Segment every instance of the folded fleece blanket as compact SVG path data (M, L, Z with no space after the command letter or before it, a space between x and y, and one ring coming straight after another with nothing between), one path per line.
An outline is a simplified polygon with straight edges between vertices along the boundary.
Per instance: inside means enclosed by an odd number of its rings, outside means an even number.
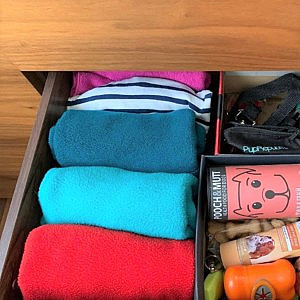
M73 72L73 84L70 95L72 97L83 93L93 88L105 85L111 82L126 79L137 76L142 77L148 77L161 78L173 80L180 82L187 85L197 91L199 91L208 88L211 78L209 72L195 71L98 71L96 72Z
M150 238L128 233L108 230L94 227L75 225L44 225L33 230L28 236L20 268L18 282L25 300L64 299L64 300L103 299L192 299L193 295L194 275L194 244L193 240L179 241Z
M196 114L196 122L202 124L208 130L210 118L210 112L212 92L208 90L203 90L197 93L187 86L175 81L157 78L139 77L134 77L92 89L77 97L69 98L67 103L68 109L89 110L104 110L137 113L165 112L182 109L190 109Z
M119 112L94 111L68 110L64 113L55 126L50 129L49 142L53 155L61 166L108 166L143 172L163 172L184 173L193 172L198 169L197 156L197 135L195 123L195 114L189 110L180 110L168 113L140 114L125 113Z
M196 211L193 198L197 191L197 180L192 174L149 173L133 172L115 168L101 167L70 167L66 168L53 168L47 172L40 186L38 195L43 214L44 223L57 224L70 223L94 225L112 229L128 231L150 236L174 239L184 239L194 237Z

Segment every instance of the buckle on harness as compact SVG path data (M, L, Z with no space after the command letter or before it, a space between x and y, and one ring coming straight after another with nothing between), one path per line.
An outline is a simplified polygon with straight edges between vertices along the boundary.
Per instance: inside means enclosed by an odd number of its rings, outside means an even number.
M281 125L294 127L298 127L300 122L300 102L295 108L284 120Z
M244 110L246 109L242 108L240 109L238 109L238 111L236 115L235 116L235 121L241 124L242 125L248 124L252 126L256 125L256 121L251 119L244 114Z

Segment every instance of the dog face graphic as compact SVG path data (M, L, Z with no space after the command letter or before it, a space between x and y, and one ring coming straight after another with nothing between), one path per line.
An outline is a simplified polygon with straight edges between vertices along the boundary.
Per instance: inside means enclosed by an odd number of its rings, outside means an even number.
M239 207L233 210L233 212L238 215L251 218L264 218L265 211L266 212L274 214L279 214L285 211L289 204L291 193L286 179L281 175L277 173L267 175L256 171L255 169L249 168L237 168L241 172L232 178L232 181L238 183L238 201Z

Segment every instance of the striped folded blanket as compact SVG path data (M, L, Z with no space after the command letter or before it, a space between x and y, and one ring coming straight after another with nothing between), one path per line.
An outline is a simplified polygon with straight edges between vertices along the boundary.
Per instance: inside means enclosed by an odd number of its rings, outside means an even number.
M158 78L138 77L133 78L111 83L107 85L91 89L79 96L69 98L67 105L68 109L87 110L102 110L123 112L138 113L168 112L180 109L189 109L195 112L196 118L196 122L202 125L208 130L210 119L210 111L212 92L208 90L203 90L199 92L195 92L187 86L181 83L171 80Z

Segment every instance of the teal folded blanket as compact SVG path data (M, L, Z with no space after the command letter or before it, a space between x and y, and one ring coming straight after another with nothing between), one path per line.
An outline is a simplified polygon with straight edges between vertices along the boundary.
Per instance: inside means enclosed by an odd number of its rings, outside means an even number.
M185 109L166 113L139 114L119 112L101 111L88 111L72 110L66 111L50 131L49 142L53 155L61 166L103 166L116 167L134 171L149 172L162 172L183 173L194 172L198 169L197 156L197 147L202 150L205 142L205 131L202 127L196 131L195 120L195 114L190 110ZM197 136L201 136L200 145L197 145Z
M67 167L50 169L46 174L40 186L38 195L45 223L52 224L83 224L99 226L111 229L127 231L149 236L181 240L194 237L196 212L193 200L197 187L197 180L192 174L150 173L135 172L109 167Z

